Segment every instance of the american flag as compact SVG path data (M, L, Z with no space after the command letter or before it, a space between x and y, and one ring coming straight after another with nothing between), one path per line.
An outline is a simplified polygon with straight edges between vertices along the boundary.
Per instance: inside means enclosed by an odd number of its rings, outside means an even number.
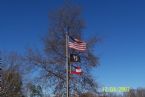
M70 48L81 51L85 51L86 49L86 43L81 41L77 39L73 39L74 42L69 42L69 44L68 44Z

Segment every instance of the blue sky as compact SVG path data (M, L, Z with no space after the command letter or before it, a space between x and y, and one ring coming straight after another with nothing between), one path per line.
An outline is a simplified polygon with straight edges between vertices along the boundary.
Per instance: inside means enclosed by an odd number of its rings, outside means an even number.
M102 85L107 86L129 86L134 88L139 87L145 87L145 45L145 0L73 0L74 3L82 6L83 10L82 15L86 22L86 27L84 30L86 36L92 36L96 35L102 38L102 42L97 44L95 54L100 57L100 64L101 64L98 68L93 71L94 78ZM63 0L0 0L0 50L5 51L17 51L21 53L24 52L27 47L31 47L33 46L40 47L41 42L41 38L44 34L48 32L48 24L49 22L47 13L63 4Z

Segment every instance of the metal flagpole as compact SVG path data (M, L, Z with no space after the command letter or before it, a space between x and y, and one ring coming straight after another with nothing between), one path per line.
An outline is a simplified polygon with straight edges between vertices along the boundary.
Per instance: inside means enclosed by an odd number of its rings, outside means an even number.
M1 91L0 96L2 92L2 87L3 89L2 84L2 60L0 56L0 93Z
M69 97L69 56L68 47L68 43L69 39L68 32L66 30L66 97Z

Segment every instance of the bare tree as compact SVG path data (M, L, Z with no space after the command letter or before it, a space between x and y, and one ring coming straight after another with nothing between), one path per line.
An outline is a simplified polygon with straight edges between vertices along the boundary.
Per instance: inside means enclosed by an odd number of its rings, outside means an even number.
M131 89L129 92L125 93L124 93L123 97L145 97L145 89L143 88L139 88L137 89Z
M78 97L98 97L96 94L89 92L85 93L83 93Z
M42 89L40 85L35 85L31 83L28 83L27 86L29 90L30 97L37 97L35 96L40 97L44 97L43 94Z
M66 30L69 34L69 35L76 38L83 39L83 34L84 22L81 16L81 11L80 7L76 6L73 6L69 4L66 4L66 5L49 14L49 33L44 36L43 40L44 46L43 51L36 51L32 49L28 50L27 60L30 62L31 66L36 66L40 68L41 68L41 76L45 81L49 82L47 83L55 94L61 95L65 95L66 83L66 77L65 60L66 56L65 55L65 36ZM81 63L75 63L80 65L83 71L83 74L79 76L77 75L71 75L70 78L70 93L73 94L74 90L79 94L84 91L96 91L97 87L97 85L95 81L90 73L93 67L97 66L98 62L98 57L95 56L93 48L98 40L94 38L90 40L85 41L87 42L87 50L83 53L70 49L69 52L71 53L75 53L79 54L80 57L81 55Z
M1 84L2 82L2 88L0 92L0 97L24 97L22 93L22 79L20 74L18 70L18 66L17 61L18 61L18 57L16 53L12 53L14 54L11 54L3 56L3 60L2 63L3 61L2 79Z

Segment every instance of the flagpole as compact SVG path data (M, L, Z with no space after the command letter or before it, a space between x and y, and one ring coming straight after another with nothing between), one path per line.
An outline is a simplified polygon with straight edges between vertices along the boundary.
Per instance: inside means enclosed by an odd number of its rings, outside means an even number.
M68 45L69 38L68 33L68 31L66 31L66 97L69 97L69 58Z

